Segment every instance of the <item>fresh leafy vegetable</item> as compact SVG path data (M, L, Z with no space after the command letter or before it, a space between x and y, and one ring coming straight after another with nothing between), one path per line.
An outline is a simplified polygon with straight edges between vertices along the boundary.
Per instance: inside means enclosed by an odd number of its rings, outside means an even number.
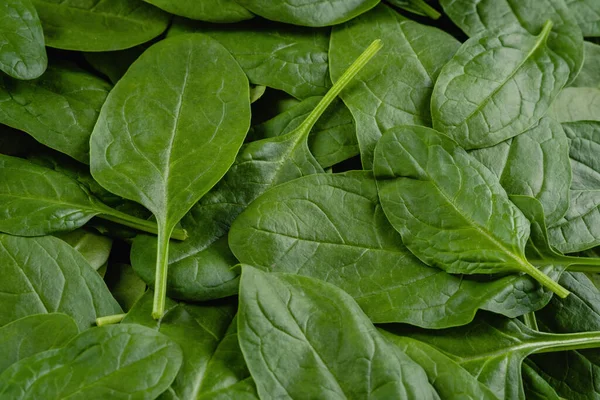
M600 36L600 5L597 1L591 0L564 0L567 6L575 18L584 36Z
M584 43L585 55L585 59L581 70L577 77L570 85L573 87L594 87L598 88L600 84L600 45L587 41Z
M34 79L40 77L47 67L47 57L44 45L44 36L39 18L35 9L30 0L5 0L0 6L0 41L0 70L17 79Z
M595 87L569 87L562 91L554 103L551 110L551 116L561 123L582 121L589 120L593 120L600 121L600 89Z
M443 269L451 273L484 274L515 272L527 273L543 285L562 297L569 295L567 291L537 268L529 263L525 257L525 246L529 233L528 221L521 212L508 198L497 177L449 138L429 128L410 126L391 129L382 137L376 149L374 169L383 210L394 228L400 232L403 242L409 250L427 264ZM433 208L434 212L424 212L424 207ZM434 244L429 240L435 236ZM478 243L474 249L472 243Z
M81 398L146 399L153 399L166 390L173 380L183 362L180 348L165 336L145 327L129 324L94 328L82 333L61 349L47 351L22 360L12 365L0 375L0 396L13 399L41 398L48 399ZM134 379L143 374L144 379Z
M416 14L418 15L427 16L433 19L438 19L441 15L437 10L427 3L427 0L388 0L390 4Z
M78 230L56 234L56 236L70 245L81 254L82 254L91 267L96 270L106 266L111 250L113 242L111 238L107 237L86 229L76 229Z
M253 18L255 16L245 8L241 6L234 0L205 0L201 1L187 0L143 0L173 14L192 19L220 23L228 23L241 21Z

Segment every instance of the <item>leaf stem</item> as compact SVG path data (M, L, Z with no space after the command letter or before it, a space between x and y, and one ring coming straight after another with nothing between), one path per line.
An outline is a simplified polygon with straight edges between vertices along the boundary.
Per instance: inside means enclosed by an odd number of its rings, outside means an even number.
M350 66L333 85L301 125L301 136L307 136L317 121L332 102L356 75L375 55L383 46L381 40L377 39L371 43L371 44Z
M113 209L109 208L110 212L108 211L97 216L102 219L120 224L134 229L153 234L158 234L158 227L155 222L138 218ZM187 232L183 229L174 229L171 238L179 240L185 240L188 236Z
M530 312L524 315L523 316L523 320L526 326L531 329L536 331L540 331L538 326L536 317L534 312Z
M527 262L528 263L522 263L522 271L529 275L541 284L562 298L566 298L570 293L568 290L563 287L557 282L553 280L537 268Z
M432 19L436 20L440 18L441 14L435 9L423 0L419 0L417 5L425 15Z
M116 315L112 315L96 318L96 325L100 327L101 326L120 323L126 316L128 314L114 314Z
M581 350L600 347L600 331L595 331L593 332L582 332L576 333L560 334L563 339L559 341L554 340L544 341L543 339L539 342L541 349L535 351L535 353L540 353L555 352L573 350ZM551 334L550 335L555 336L555 334Z
M165 311L169 257L168 258L169 239L172 228L168 229L164 223L159 224L158 242L156 268L154 293L152 317L157 320L161 318Z

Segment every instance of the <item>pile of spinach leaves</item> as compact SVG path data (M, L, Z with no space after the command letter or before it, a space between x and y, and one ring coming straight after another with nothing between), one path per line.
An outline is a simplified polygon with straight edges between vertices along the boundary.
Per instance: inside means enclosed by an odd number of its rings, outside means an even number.
M1 0L0 5L0 399L364 399L600 399L600 0L101 0Z

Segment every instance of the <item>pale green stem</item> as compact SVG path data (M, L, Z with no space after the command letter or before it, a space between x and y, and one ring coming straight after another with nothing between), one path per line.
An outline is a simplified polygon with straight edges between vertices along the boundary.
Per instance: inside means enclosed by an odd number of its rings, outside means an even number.
M557 344L555 340L549 340L546 346L543 339L536 343L543 345L543 348L534 352L539 353L555 352L573 350L581 350L600 347L600 332L596 331L597 332L587 332L563 334L560 335L565 338Z
M522 271L529 275L541 284L562 298L566 298L570 293L569 291L553 280L537 268L529 263L522 263Z
M523 319L526 326L533 330L538 331L539 331L539 327L538 326L536 317L534 312L531 312L524 315L523 314Z
M126 316L128 314L117 314L113 315L96 318L96 325L100 327L101 326L120 323Z
M423 12L426 16L435 20L439 19L441 15L439 12L423 0L420 0L418 3L419 7Z
M97 217L129 227L134 229L153 234L158 234L158 227L155 222L138 218L132 216L110 208L110 212L97 215ZM171 238L179 240L184 240L188 238L187 232L183 229L174 229Z
M169 259L168 255L169 251L169 239L172 228L167 230L166 223L159 224L157 256L154 295L152 317L158 320L163 316L165 309L167 286L168 269Z

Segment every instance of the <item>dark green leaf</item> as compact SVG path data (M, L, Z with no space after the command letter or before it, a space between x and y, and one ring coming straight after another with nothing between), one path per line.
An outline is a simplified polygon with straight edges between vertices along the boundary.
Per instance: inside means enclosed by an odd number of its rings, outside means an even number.
M308 29L272 23L267 21L253 21L242 24L236 24L233 28L228 26L204 24L178 19L169 30L169 36L183 33L196 32L207 34L221 43L236 59L252 83L282 90L297 98L303 99L311 96L324 95L331 85L328 68L329 29Z
M244 265L240 287L240 301L238 323L240 346L261 397L320 398L326 393L329 398L358 398L381 399L399 398L434 399L438 398L423 369L398 348L381 336L353 299L340 289L327 283L303 276L279 273L266 273Z
M437 10L427 3L427 0L388 0L389 3L395 6L418 15L427 16L433 19L438 19L441 15Z
M78 328L73 319L64 314L53 313L49 314L41 314L28 316L14 321L0 328L0 353L2 356L0 359L0 374L10 366L20 360L47 350L63 347L69 341L79 333Z
M556 392L544 378L539 375L529 361L530 360L526 360L522 365L522 375L525 397L528 400L561 400L561 399Z
M482 274L524 272L533 277L544 286L564 297L569 293L541 271L529 263L525 257L525 245L530 233L529 222L518 208L511 203L496 176L448 137L429 128L405 126L390 130L382 137L376 149L374 169L383 210L393 226L400 233L407 248L428 265L435 266L451 273Z
M431 118L429 107L434 84L441 68L452 57L459 46L459 42L445 32L406 19L387 6L381 5L373 10L345 24L333 29L330 48L331 80L336 81L339 77L370 41L381 38L384 45L380 56L357 76L356 83L351 85L340 95L356 119L358 140L360 147L363 166L367 169L372 168L373 151L377 142L385 130L398 125L409 124L431 126Z
M88 52L82 53L85 59L93 68L107 77L114 84L116 84L135 60L146 50L151 46L152 42L148 42L141 45L126 49L117 51L105 52Z
M129 324L100 327L88 330L75 338L64 348L41 353L14 364L0 375L0 397L15 400L38 398L48 400L72 398L85 399L153 399L166 390L174 379L182 363L182 353L179 347L165 336L145 327Z
M450 136L466 149L474 149L492 146L524 132L536 123L547 111L569 78L569 64L546 45L553 25L549 22L534 37L517 25L499 30L485 31L473 37L463 44L454 57L441 71L433 92L431 105L434 128Z
M26 238L6 235L0 235L0 275L4 277L0 282L0 298L2 305L0 313L0 326L20 318L34 314L58 312L65 313L73 318L81 331L93 325L97 317L119 313L121 309L108 290L102 279L80 254L66 243L54 237Z
M0 70L17 79L34 79L42 75L47 66L47 58L44 43L44 37L41 24L36 11L30 0L4 0L0 6L0 44Z
M89 230L83 229L78 229L74 231L56 234L56 236L70 245L82 255L94 270L98 270L107 264L112 246L112 239Z
M203 400L227 398L247 400L257 399L255 387L242 355L238 342L236 312L236 305L233 300L209 305L193 305L167 300L166 312L158 323L150 317L152 306L152 293L148 292L128 314L124 322L141 324L157 330L181 346L184 352L184 361L183 366L173 384L161 398L168 399L196 399Z
M111 88L110 84L76 67L68 65L51 65L41 78L31 81L18 81L5 76L0 76L0 123L26 132L45 145L68 155L83 163L89 163L89 139L100 110Z
M110 290L113 296L123 309L124 311L128 312L144 294L146 291L146 283L137 276L130 265L124 264L112 264L111 262L109 274L105 279Z
M61 49L85 51L111 51L129 48L148 41L161 34L167 27L169 20L169 15L150 5L138 0L109 0L85 2L78 0L32 0L41 20L47 46Z
M316 0L312 1L300 0L235 0L241 5L256 14L270 20L283 22L296 25L300 25L314 27L320 27L338 24L349 20L367 11L376 5L380 0Z
M143 0L158 7L170 13L192 19L218 23L228 23L237 22L250 19L255 16L246 9L238 4L235 0L203 0L199 1L193 0Z

